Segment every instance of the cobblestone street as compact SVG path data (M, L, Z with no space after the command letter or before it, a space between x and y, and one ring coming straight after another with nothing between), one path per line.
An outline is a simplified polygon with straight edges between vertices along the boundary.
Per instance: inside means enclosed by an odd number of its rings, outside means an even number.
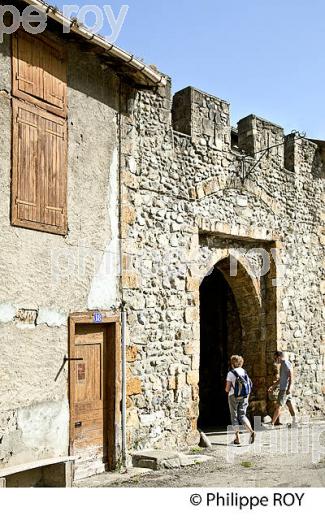
M144 470L142 475L140 469L130 470L129 475L113 473L96 476L77 482L75 487L251 487L325 487L325 423L318 423L311 426L293 430L283 427L272 431L268 430L259 432L257 438L256 444L251 446L245 444L248 435L242 435L242 447L237 447L227 444L227 434L209 434L209 439L212 443L212 450L205 449L195 452L210 456L212 460L186 468L155 471Z

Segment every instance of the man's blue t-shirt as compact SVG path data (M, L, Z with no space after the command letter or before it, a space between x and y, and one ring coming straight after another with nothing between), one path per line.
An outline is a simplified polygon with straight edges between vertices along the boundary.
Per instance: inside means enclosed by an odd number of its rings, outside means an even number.
M289 379L289 373L292 368L292 364L288 361L287 360L283 360L281 361L280 374L280 380L279 389L282 390L287 390Z

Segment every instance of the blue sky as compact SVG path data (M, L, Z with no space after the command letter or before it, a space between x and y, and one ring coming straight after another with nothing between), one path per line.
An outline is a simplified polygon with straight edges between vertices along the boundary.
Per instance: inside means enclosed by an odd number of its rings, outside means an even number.
M233 124L250 113L263 117L283 126L287 133L294 129L307 132L310 137L325 139L325 0L126 0L122 1L108 0L74 1L81 7L86 4L110 5L117 16L123 4L127 4L129 9L116 44L140 57L148 64L155 64L159 69L172 77L173 92L191 85L231 102L231 115ZM107 36L111 32L108 22L101 32ZM60 0L55 3L60 8L69 2ZM88 24L94 20L90 16Z

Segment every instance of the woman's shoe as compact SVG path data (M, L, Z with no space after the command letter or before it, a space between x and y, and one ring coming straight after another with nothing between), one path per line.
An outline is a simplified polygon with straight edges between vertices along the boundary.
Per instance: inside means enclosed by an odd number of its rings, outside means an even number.
M235 437L234 444L236 445L240 445L240 440L236 438Z

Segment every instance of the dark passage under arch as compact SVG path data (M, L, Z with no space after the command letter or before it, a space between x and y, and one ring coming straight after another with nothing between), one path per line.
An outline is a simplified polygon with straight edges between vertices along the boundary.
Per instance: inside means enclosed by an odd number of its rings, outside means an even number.
M227 397L225 390L225 381L229 365L229 357L233 354L241 354L242 346L242 329L235 299L230 287L220 270L215 266L211 274L205 277L200 287L200 359L199 392L200 398L198 427L202 429L210 429L224 427L230 424Z

